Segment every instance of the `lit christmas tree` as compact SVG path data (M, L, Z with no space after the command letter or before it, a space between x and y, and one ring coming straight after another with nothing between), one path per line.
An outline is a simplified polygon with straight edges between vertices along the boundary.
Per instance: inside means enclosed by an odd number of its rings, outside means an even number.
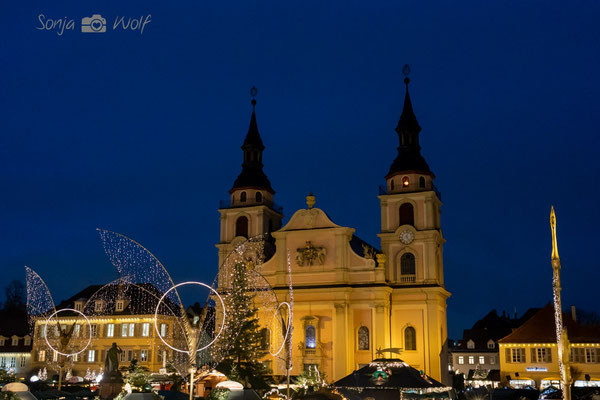
M237 262L231 270L231 285L227 294L226 308L227 321L224 340L226 347L221 349L223 353L223 361L216 368L233 380L238 380L247 387L258 389L268 389L267 376L271 371L259 360L266 355L266 350L263 336L261 332L254 301L255 293L250 287L248 280L248 268L253 268L253 263L249 263Z

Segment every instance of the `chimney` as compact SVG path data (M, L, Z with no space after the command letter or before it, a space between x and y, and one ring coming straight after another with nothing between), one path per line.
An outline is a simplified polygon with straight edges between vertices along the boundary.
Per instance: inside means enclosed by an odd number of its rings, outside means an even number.
M576 308L573 304L573 306L571 306L571 316L573 321L575 322L577 321L576 316Z

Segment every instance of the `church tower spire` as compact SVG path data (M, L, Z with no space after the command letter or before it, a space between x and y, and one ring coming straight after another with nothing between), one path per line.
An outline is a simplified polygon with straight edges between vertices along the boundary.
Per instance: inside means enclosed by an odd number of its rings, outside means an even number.
M220 242L216 245L219 249L219 266L236 246L236 245L251 237L270 233L280 228L283 215L283 209L274 203L274 191L269 180L263 170L262 155L265 148L258 127L255 110L257 89L253 87L250 92L252 99L252 111L248 131L241 147L244 156L242 166L242 170L229 191L230 197L229 201L221 201L219 209L221 216L221 223Z
M235 181L231 190L230 194L242 189L258 189L266 191L272 195L275 193L271 186L270 182L263 170L262 158L262 154L265 148L262 141L258 128L255 111L257 90L254 86L250 91L252 98L252 111L249 128L243 144L241 148L243 151L244 157L241 172Z
M412 173L434 176L427 163L420 152L419 135L421 128L414 113L409 91L409 86L410 80L408 76L410 72L409 66L405 65L403 72L405 76L404 82L406 86L404 105L399 121L395 130L399 137L399 144L397 157L392 164L386 177L388 180L399 174Z

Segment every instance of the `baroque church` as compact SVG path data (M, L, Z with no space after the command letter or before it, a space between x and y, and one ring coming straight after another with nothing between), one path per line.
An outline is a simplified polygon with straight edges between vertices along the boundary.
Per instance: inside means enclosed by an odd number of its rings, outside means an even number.
M291 258L291 277L294 289L292 374L315 367L324 373L328 381L337 380L377 358L399 358L436 379L445 381L445 347L447 339L446 300L451 294L444 287L442 250L444 241L440 225L440 195L433 183L435 176L420 152L419 135L421 128L413 111L406 78L406 93L402 112L395 130L399 138L398 154L386 175L387 187L381 188L379 197L381 212L380 249L371 246L354 235L356 229L338 225L328 217L325 211L315 207L315 196L307 196L307 208L296 211L282 227L283 211L273 203L275 192L263 170L262 155L265 148L259 132L253 99L249 129L242 146L243 158L242 170L229 192L231 202L220 204L220 218L219 266L224 260L237 244L250 237L269 233L274 241L274 254L262 265L261 272L275 291L279 301L288 301L288 250ZM268 354L264 361L270 365L275 375L285 375L285 365ZM262 325L267 327L274 316L258 313Z

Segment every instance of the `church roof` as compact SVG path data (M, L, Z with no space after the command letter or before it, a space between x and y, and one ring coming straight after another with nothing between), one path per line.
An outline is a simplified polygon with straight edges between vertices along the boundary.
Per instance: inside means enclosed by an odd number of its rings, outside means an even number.
M0 310L0 336L7 338L4 342L4 345L0 346L0 353L17 353L30 352L32 348L31 340L29 345L25 345L25 336L30 335L30 330L27 313L25 308L17 307L16 308L4 309ZM17 344L13 346L13 336L17 336Z
M252 112L248 131L243 144L241 147L244 153L244 161L242 165L242 170L235 181L230 193L237 189L252 188L262 189L274 194L271 184L263 170L262 157L262 153L265 148L258 129L255 110L256 100L252 99Z
M512 318L504 313L501 317L494 308L488 314L479 320L469 329L463 330L463 337L455 351L462 352L466 352L497 351L498 348L488 349L488 343L490 339L495 342L511 333L516 328L533 316L540 308L531 308L524 313L520 318ZM469 349L467 345L470 339L474 342L474 349Z
M403 110L396 128L400 143L397 149L398 153L390 168L386 178L390 178L396 174L410 172L415 172L432 175L430 168L420 152L419 135L421 128L414 113L408 87L410 81L408 77L404 80L406 86L406 90Z
M408 87L409 79L407 78L405 79L406 89L403 110L396 128L397 132L407 131L416 132L421 132L421 128L414 113Z
M163 293L153 285L149 283L139 283L135 284L121 283L104 285L91 285L87 287L68 299L64 300L54 308L58 310L66 308L74 308L74 302L83 300L87 302L82 312L88 316L97 314L106 315L141 315L154 314L156 306ZM176 312L180 312L180 307L174 303L171 299L166 298L162 301ZM126 300L125 308L121 311L116 311L115 306L115 300ZM100 313L95 310L95 301L104 301L105 305ZM59 317L79 315L72 311L64 311L59 314Z
M264 151L264 146L258 130L256 119L255 107L254 106L257 101L253 100L253 108L249 128L243 144L242 148L250 146L254 146Z
M381 253L381 250L374 246L373 246L355 235L353 235L350 241L350 246L355 253L360 256L363 257L365 256L365 246L372 248L377 253Z
M557 343L554 311L554 307L552 303L548 304L511 333L498 341L500 343ZM563 312L563 323L567 330L567 334L570 342L575 343L598 343L600 340L600 326L596 325L582 325L573 320L570 314Z

